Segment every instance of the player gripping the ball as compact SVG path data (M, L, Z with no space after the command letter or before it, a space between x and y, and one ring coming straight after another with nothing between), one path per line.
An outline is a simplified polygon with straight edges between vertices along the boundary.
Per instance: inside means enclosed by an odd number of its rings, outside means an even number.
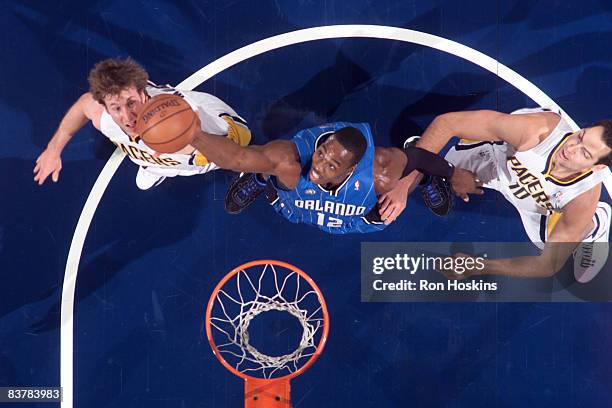
M155 150L146 145L136 130L136 118L144 104L153 97L160 95L176 95L183 99L186 105L197 113L198 121L202 131L226 137L235 143L245 147L250 141L251 135L245 121L231 108L215 96L201 92L177 90L168 86L159 87L149 82L147 72L133 60L129 58L124 60L118 59L108 59L97 63L88 76L90 91L82 95L67 112L47 147L38 158L34 170L34 180L41 186L50 175L54 182L58 181L62 166L61 153L69 141L88 121L113 143L121 149L139 168L136 178L138 188L145 190L158 185L167 177L186 176L205 173L220 168L189 145L171 154L155 155ZM166 129L162 122L156 131L174 132L174 129Z

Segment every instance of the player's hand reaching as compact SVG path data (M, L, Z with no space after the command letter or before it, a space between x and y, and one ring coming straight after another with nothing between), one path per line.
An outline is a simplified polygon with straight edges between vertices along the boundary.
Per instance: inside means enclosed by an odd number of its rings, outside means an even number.
M386 225L388 225L394 221L403 212L406 207L408 194L413 188L419 177L419 173L415 172L402 179L401 179L392 190L380 196L379 201L379 211L381 218Z
M456 195L462 198L466 202L470 201L468 194L474 194L481 195L485 192L479 187L482 187L482 182L470 171L460 168L456 168L450 181L452 188Z
M385 225L388 225L394 221L403 211L406 207L407 197L407 190L403 189L394 189L382 195L379 199L379 213Z
M34 181L38 183L38 185L42 185L49 175L51 175L51 179L55 182L57 182L59 178L59 174L62 168L62 163L60 155L55 149L48 148L37 158L35 167L33 171L34 175Z

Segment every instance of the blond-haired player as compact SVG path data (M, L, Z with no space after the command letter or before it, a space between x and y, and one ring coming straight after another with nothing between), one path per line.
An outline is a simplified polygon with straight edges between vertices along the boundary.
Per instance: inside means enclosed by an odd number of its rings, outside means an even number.
M38 158L34 170L34 179L40 186L50 175L54 183L58 181L62 167L61 154L66 145L79 130L89 121L105 136L125 153L139 168L136 179L137 188L145 190L160 184L166 177L185 176L204 173L218 168L192 147L188 146L177 153L156 155L154 151L144 144L135 130L136 119L140 109L149 98L165 93L171 93L183 97L197 113L200 120L202 130L211 134L224 135L242 146L248 145L251 135L245 121L231 108L215 96L203 92L177 90L169 86L157 86L150 82L147 72L131 58L125 59L109 59L99 62L91 71L88 78L90 89L75 102L65 115L47 147Z

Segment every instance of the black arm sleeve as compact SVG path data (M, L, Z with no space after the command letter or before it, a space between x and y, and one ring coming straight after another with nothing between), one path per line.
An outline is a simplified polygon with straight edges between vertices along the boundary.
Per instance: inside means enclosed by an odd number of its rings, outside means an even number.
M427 175L440 176L447 179L451 178L454 172L454 166L443 158L438 155L417 147L410 147L403 150L407 158L407 164L402 174L402 178L406 176L416 169Z

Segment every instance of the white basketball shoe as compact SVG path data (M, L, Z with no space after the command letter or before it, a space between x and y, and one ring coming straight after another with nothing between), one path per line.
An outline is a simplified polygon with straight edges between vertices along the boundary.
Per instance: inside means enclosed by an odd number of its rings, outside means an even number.
M581 283L586 283L592 280L600 271L606 263L609 253L609 243L610 223L612 215L612 210L609 204L599 201L593 219L595 226L592 232L573 252L574 262L574 275L576 280Z

